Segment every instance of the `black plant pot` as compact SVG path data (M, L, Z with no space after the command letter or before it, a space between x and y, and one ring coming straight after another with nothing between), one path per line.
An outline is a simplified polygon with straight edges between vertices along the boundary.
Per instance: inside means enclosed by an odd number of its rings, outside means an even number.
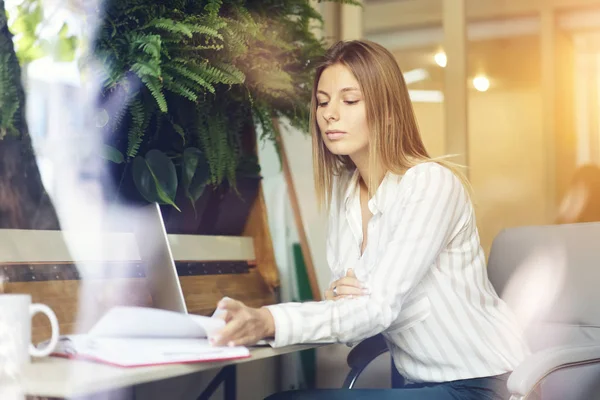
M207 188L195 205L195 211L190 202L182 193L178 191L176 203L181 210L181 213L170 206L162 206L163 215L168 233L181 234L239 236L242 234L252 206L258 195L261 177L237 177L237 192L226 183L216 188Z
M186 197L182 188L180 187L177 192L175 202L180 209L180 212L170 205L161 205L161 211L167 232L171 234L197 234L199 227L202 223L206 207L212 196L213 188L207 187L203 193L193 206L189 198Z

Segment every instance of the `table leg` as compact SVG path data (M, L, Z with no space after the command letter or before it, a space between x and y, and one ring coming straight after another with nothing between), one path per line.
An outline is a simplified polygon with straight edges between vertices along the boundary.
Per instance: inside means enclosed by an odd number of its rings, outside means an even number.
M224 387L224 400L236 400L236 383L237 379L236 372L236 365L231 365L223 368L221 370L213 379L206 388L200 395L197 400L209 400L221 383L223 383Z
M237 378L237 371L235 365L231 365L224 368L225 369L229 369L227 377L225 378L224 387L224 400L236 400Z

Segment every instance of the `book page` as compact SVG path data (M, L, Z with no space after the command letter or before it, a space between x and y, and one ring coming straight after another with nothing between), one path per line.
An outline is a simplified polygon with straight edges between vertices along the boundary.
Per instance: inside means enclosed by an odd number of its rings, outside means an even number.
M249 357L249 349L243 346L231 347L221 347L211 346L206 339L161 339L93 337L86 335L74 335L62 340L55 353L73 357L87 359L124 367L157 365L164 364L207 361L231 359Z
M129 307L119 306L111 309L103 316L89 332L89 335L97 337L119 337L124 338L128 337L151 338L205 338L225 326L225 322L221 319L180 313L171 311L141 307Z

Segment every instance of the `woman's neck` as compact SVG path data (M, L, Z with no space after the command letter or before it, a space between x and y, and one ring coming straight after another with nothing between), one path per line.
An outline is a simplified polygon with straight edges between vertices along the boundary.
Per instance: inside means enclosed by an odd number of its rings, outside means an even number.
M376 169L372 176L373 181L372 182L373 187L369 187L370 177L370 169L368 152L365 151L360 154L349 156L355 165L360 175L361 181L371 194L374 194L376 190L379 186L385 176L385 172L383 167L378 163L376 163Z

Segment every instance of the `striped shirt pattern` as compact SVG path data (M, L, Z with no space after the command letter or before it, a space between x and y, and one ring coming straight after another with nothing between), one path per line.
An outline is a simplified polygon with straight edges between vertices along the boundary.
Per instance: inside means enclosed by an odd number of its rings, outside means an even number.
M441 382L502 374L513 370L529 353L515 318L507 306L498 296L488 280L484 254L480 244L473 207L468 194L460 180L448 169L434 162L426 162L411 168L402 176L387 173L368 205L373 215L368 225L367 247L361 256L362 228L358 175L356 171L340 178L333 193L328 232L327 260L332 273L332 281L343 277L349 268L353 268L359 280L367 284L370 295L331 301L279 304L268 307L274 318L276 331L274 346L330 340L351 344L380 333L386 338L395 364L400 373L411 382Z

